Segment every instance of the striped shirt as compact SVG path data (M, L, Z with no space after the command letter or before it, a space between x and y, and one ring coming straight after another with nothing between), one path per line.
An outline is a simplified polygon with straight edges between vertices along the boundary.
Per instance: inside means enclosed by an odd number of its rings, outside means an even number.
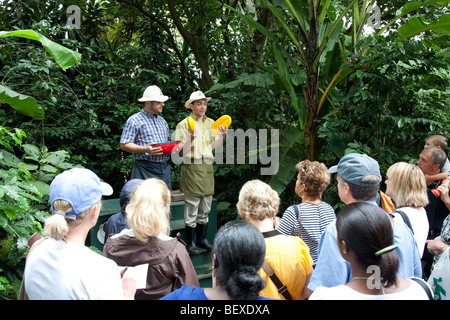
M298 212L295 207L298 205L292 205L286 209L281 220L277 230L283 234L300 236L310 249L310 253L313 260L314 265L316 264L318 255L318 247L320 238L327 225L336 219L335 213L332 207L326 202L322 202L318 204L300 203L297 208L301 211L301 222L302 226L300 232L300 228L298 216Z
M132 142L140 146L145 146L151 143L163 143L171 140L171 134L167 123L164 118L156 114L153 115L142 109L141 111L129 117L125 124L120 141L121 144ZM164 154L160 156L153 156L147 153L135 153L134 155L136 160L145 160L155 162L164 162L168 161L170 154Z

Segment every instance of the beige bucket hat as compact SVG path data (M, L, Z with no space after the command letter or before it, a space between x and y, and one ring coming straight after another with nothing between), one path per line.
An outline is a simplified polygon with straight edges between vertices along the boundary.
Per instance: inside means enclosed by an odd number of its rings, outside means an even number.
M208 103L212 98L210 97L206 97L202 91L194 91L190 96L190 98L187 102L186 100L185 107L188 108L189 108L189 106L192 102L197 100L206 99Z

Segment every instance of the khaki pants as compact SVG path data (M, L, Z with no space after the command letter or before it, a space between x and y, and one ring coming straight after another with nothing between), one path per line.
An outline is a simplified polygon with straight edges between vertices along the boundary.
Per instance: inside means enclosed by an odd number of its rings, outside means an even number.
M212 203L212 195L206 196L197 196L185 194L184 197L184 205L185 203L184 212L184 216L185 224L189 227L194 228L198 224L208 224L208 215L211 209Z

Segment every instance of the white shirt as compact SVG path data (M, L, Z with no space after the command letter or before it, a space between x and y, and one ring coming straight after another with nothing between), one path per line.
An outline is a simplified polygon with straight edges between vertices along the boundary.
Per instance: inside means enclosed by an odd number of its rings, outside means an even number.
M115 262L96 253L82 244L49 238L44 240L28 255L24 274L25 280L25 290L30 300L102 300L107 299L109 300L124 299L121 279L120 274L120 269Z
M440 172L450 171L450 162L448 158L447 157L445 164L444 162L444 166L441 168Z
M402 207L396 209L405 213L408 217L410 221L411 225L413 229L414 235L413 235L420 253L420 257L422 258L425 245L425 241L427 240L429 229L429 223L425 209L423 208ZM402 219L401 215L394 211L393 214L396 219Z
M324 287L318 287L313 293L308 300L429 300L426 292L419 284L414 281L408 279L410 286L406 289L402 291L394 293L382 295L370 295L361 293L345 285L341 285L334 287L330 288Z

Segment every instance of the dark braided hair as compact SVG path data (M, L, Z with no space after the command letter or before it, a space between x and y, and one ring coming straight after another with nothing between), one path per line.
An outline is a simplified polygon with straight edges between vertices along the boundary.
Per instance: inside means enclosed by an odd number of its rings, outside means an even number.
M265 241L259 229L250 223L244 220L236 220L227 223L219 230L215 237L213 253L215 254L218 262L217 275L216 281L220 285L224 285L229 296L235 299L242 300L246 300L253 299L259 296L259 292L264 289L265 283L258 273L262 266L265 256Z

